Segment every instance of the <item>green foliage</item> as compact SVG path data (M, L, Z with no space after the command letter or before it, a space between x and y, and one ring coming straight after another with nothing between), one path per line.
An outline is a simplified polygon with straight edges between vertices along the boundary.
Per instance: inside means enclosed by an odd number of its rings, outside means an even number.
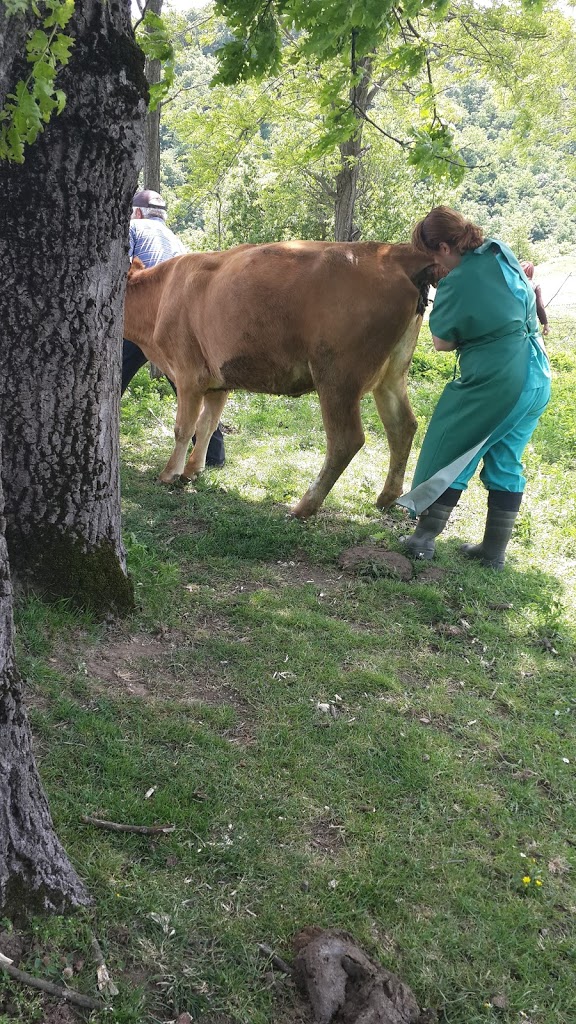
M453 185L459 184L465 176L466 170L466 165L462 158L458 159L453 146L454 134L447 125L439 124L434 124L426 128L412 129L411 134L415 141L408 154L408 163L419 168L423 176L428 174L440 179L446 179Z
M230 29L192 11L186 18L173 19L177 57L176 83L180 93L163 111L164 186L173 190L170 206L175 225L192 248L227 247L236 243L292 237L331 238L337 176L345 161L357 160L359 175L354 219L362 237L405 241L414 221L439 201L458 206L492 233L505 237L525 259L573 244L575 228L569 128L552 129L570 120L571 100L564 86L576 64L575 43L561 14L548 14L546 23L518 5L482 8L462 0L447 21L420 20L421 40L413 47L421 62L423 38L431 61L431 79L426 66L407 82L404 71L391 68L403 43L394 35L372 55L370 122L359 119L351 106L349 88L361 74L352 75L350 44L345 38L341 54L321 62L305 59L299 47L303 31L284 41L278 73L256 84L249 80L234 86L209 86L215 75L217 55ZM341 156L344 140L362 133L360 158ZM558 55L551 64L539 60L544 46ZM524 139L528 116L533 125ZM516 82L526 82L525 97ZM539 110L547 113L535 126Z
M162 17L150 11L146 11L145 16L138 25L136 32L136 39L146 58L150 60L158 60L162 66L162 81L149 85L150 94L149 109L153 111L168 94L174 83L175 65L174 49L169 28Z
M44 0L41 10L33 0L11 0L6 6L8 15L24 14L30 8L41 27L31 26L26 43L26 61L33 66L27 78L17 82L13 92L8 95L3 109L0 113L0 158L19 163L24 161L25 146L33 144L54 113L59 114L63 110L66 100L64 92L56 86L56 80L59 70L69 62L73 39L61 31L69 22L74 12L74 0Z
M311 157L322 155L358 133L365 113L357 108L354 89L358 83L360 62L369 56L375 81L393 74L399 87L410 89L420 107L419 121L426 117L428 124L404 127L402 143L412 164L420 167L423 176L430 174L457 185L466 168L454 145L454 135L439 114L436 101L436 84L431 77L445 64L447 48L455 47L460 56L468 50L479 63L494 65L501 78L518 59L514 51L518 37L528 39L535 33L545 34L544 23L538 19L543 4L538 0L523 0L509 13L502 4L484 8L464 0L455 4L445 0L413 0L400 8L390 0L331 0L218 0L215 8L233 34L216 48L219 70L212 81L229 85L278 73L285 62L305 72L312 67L321 70L323 80L318 95L325 131L311 150ZM443 20L449 11L449 30L443 39ZM502 60L502 48L508 48L508 62Z

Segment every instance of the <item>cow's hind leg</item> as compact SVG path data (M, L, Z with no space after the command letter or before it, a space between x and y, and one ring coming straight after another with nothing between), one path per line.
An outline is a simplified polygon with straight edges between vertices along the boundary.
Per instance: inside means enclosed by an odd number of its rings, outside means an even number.
M393 504L403 491L405 470L417 424L409 402L406 383L409 366L417 339L421 321L418 317L403 337L391 356L377 385L373 390L375 402L387 435L390 455L389 469L383 489L376 501L378 508L384 508Z
M189 444L193 435L200 412L204 396L195 391L188 389L177 381L177 412L174 430L175 440L175 448L165 468L159 476L159 480L163 483L169 484L177 480L182 476L186 462Z
M218 424L223 409L228 397L228 391L218 391L205 393L203 407L196 425L196 444L183 471L183 476L191 479L205 468L206 454L211 437Z
M354 456L364 444L364 435L359 410L360 392L350 395L349 391L328 391L318 386L318 392L327 441L326 457L320 473L303 497L291 511L293 515L299 518L306 518L316 512L335 483Z

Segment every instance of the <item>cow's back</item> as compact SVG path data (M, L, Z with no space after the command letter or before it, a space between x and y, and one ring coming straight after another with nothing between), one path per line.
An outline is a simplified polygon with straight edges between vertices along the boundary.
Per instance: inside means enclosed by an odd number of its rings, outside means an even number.
M178 296L179 335L195 338L210 373L210 387L238 388L282 394L299 394L314 389L314 371L344 363L351 374L360 366L363 376L377 370L415 315L419 291L408 275L415 252L412 247L365 243L286 242L263 245L245 245L222 253L196 254L178 259L172 289ZM170 320L177 312L170 303Z

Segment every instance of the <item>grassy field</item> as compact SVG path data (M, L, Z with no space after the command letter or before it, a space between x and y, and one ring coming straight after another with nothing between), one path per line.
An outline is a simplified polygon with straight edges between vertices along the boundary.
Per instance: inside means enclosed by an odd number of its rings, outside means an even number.
M289 961L292 935L307 924L345 928L376 958L403 978L445 1024L568 1024L576 1019L574 778L576 518L576 320L553 321L554 400L526 455L529 486L505 571L497 575L461 559L458 543L481 537L486 497L474 482L438 545L437 573L417 564L410 582L389 576L375 558L346 573L338 565L341 552L362 541L397 551L410 522L400 508L381 515L373 506L388 463L385 440L371 400L365 399L366 446L342 477L317 518L303 525L285 514L320 466L324 441L316 398L295 401L237 394L225 409L227 465L185 490L161 488L154 479L170 452L174 405L169 388L140 373L122 407L124 523L129 565L136 587L139 609L129 621L103 624L32 600L17 610L19 662L25 676L40 766L60 836L95 899L92 909L68 920L37 921L27 934L0 935L0 951L19 946L27 970L96 994L90 938L96 934L120 993L93 1021L138 1024L174 1021L185 1012L201 1024L294 1024L311 1020L289 984L257 951L264 942ZM453 362L435 354L424 336L415 358L410 393L421 425L414 452ZM76 1021L29 990L5 981L0 983L0 1024ZM153 838L99 831L79 822L84 814L132 824L171 823L176 831Z

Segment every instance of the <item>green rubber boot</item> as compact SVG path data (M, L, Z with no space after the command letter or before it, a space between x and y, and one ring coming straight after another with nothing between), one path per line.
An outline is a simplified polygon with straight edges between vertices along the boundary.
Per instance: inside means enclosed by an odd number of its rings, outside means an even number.
M414 533L410 537L401 537L401 542L407 553L412 558L429 560L433 558L435 550L435 539L444 529L453 510L453 506L447 506L435 501L427 510L421 513Z
M501 571L505 563L505 552L512 535L514 524L518 514L518 510L506 510L495 507L488 507L484 536L482 542L476 545L467 544L461 545L461 550L466 557L479 560L484 567L491 568L497 571Z

